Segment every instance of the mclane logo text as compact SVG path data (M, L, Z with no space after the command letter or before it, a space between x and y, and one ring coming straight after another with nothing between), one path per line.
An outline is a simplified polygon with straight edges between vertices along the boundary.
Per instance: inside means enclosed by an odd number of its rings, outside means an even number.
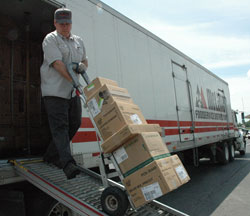
M218 91L218 93L211 91L211 89L206 89L206 95L207 101L205 98L204 94L203 89L197 86L196 99L196 108L199 108L195 110L196 118L204 119L221 120L227 120L226 109L226 99L224 95L221 95Z

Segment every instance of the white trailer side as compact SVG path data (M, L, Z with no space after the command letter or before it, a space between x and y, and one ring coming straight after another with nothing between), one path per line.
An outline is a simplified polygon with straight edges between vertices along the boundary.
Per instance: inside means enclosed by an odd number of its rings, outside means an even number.
M86 1L76 0L58 1L63 3L73 11L73 32L79 35L84 39L89 59L89 66L88 73L91 79L93 79L98 76L105 77L118 81L119 85L128 89L136 104L138 104L149 123L159 123L165 132L164 139L168 147L171 152L178 152L221 141L228 139L234 136L234 130L232 117L228 84L223 80L184 54L131 20L99 1L93 0ZM91 154L98 151L96 139L93 133L93 129L86 118L87 114L83 112L83 126L73 141L72 150L74 154L85 153Z

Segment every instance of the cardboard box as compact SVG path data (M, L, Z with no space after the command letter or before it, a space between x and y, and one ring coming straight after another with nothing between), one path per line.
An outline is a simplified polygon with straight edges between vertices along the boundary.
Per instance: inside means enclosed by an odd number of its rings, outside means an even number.
M147 124L147 123L140 109L137 105L133 104L126 103L120 102L114 102L110 106L104 107L106 108L102 110L102 112L95 115L94 120L96 124L103 139L104 140L108 139L110 137L119 130L126 125L137 124ZM95 112L95 108L91 107L90 108L91 113Z
M92 94L87 101L88 106L91 107L95 107L95 114L97 111L97 114L102 111L106 107L112 104L113 102L118 101L128 103L133 103L133 101L130 95L129 94L127 89L105 84Z
M118 86L117 82L112 80L100 77L98 77L94 79L89 85L84 88L84 93L87 99L96 91L102 86L106 84L116 86Z
M101 144L104 153L108 153L112 152L118 148L124 143L128 140L135 136L139 133L144 132L157 132L161 134L162 130L160 126L157 124L143 124L139 125L127 125L125 126L120 130Z
M142 132L125 143L117 150L113 152L114 157L119 165L121 171L125 177L129 175L135 171L155 160L156 160L170 156L170 154L166 146L158 132Z
M154 161L140 169L128 176L122 181L130 197L136 208L140 207L148 202L161 196L177 188L182 185L172 165L172 156L168 157ZM184 166L182 170L185 170Z
M181 183L183 184L187 183L190 179L190 178L187 173L187 172L178 156L176 155L174 155L170 157L172 165Z

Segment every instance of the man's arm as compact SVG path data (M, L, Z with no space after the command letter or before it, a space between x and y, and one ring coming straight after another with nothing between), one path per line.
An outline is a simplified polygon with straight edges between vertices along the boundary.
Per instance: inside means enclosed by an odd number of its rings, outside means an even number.
M88 67L88 59L87 58L83 60L82 63L84 63L87 69Z
M60 60L57 60L53 62L52 65L55 69L57 71L66 79L70 82L72 82L72 78L70 76L64 63Z
M88 67L88 62L87 58L83 60L78 64L78 70L77 68L78 72L77 70L78 73L83 73L83 71L86 72Z

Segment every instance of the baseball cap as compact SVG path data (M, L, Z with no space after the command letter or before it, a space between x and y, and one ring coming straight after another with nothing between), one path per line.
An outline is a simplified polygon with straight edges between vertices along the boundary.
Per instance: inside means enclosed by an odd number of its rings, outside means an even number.
M66 8L60 8L56 10L54 14L54 19L55 19L57 23L72 23L72 14L70 10Z

